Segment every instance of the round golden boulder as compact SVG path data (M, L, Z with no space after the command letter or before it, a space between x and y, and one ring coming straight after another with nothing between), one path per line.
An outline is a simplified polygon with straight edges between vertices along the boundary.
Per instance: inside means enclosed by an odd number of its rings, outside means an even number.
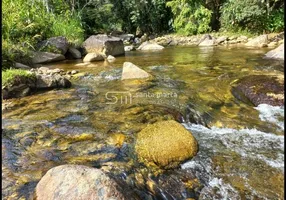
M144 163L148 166L156 166L164 169L168 169L178 167L179 164L186 160L190 159L196 155L198 151L198 144L194 136L179 123L173 120L159 122L149 125L140 132L138 134L135 146L135 150L138 156L139 161Z

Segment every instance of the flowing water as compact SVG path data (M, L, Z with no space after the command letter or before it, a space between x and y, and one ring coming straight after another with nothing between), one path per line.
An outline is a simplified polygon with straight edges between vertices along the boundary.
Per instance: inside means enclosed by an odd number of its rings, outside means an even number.
M284 69L283 62L261 59L269 49L250 49L237 46L231 47L169 47L162 51L148 52L135 51L126 53L125 57L118 57L114 63L99 62L83 65L80 60L67 61L46 65L51 68L61 68L65 70L80 70L79 74L72 78L72 88L37 93L27 97L5 101L2 118L2 155L3 159L2 170L2 199L31 199L37 183L47 170L55 166L69 163L87 165L102 169L113 177L127 190L133 191L135 199L280 199L284 198L284 108L264 104L254 107L236 100L231 93L231 83L245 76L256 74L283 75ZM199 153L193 159L182 164L180 168L161 172L148 168L137 162L134 147L137 133L149 123L168 119L174 119L182 123L197 138L199 145ZM152 75L152 80L121 81L122 64L126 61L132 62Z

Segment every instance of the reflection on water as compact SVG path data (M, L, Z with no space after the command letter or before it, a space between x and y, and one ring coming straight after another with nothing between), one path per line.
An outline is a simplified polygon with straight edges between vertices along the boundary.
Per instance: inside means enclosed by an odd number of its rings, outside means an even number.
M238 47L170 47L162 51L146 52L135 51L126 53L126 56L117 57L115 63L97 62L79 66L81 60L66 61L45 65L52 68L75 69L87 74L72 79L73 87L69 89L55 90L22 98L5 101L2 120L3 136L2 146L3 160L3 187L3 199L32 198L34 186L47 170L55 166L68 163L89 165L103 169L132 188L143 199L267 199L282 199L284 194L283 188L284 162L284 113L283 108L260 105L255 108L236 100L230 92L231 83L244 76L254 74L283 74L284 62L261 60L262 55L269 49L249 49ZM146 168L137 162L133 149L136 134L149 123L170 119L174 119L181 122L192 132L198 140L200 149L199 154L192 160L183 164L181 169L170 170L161 174ZM134 63L152 75L152 80L121 81L122 64L126 61ZM193 124L195 123L205 124L205 126Z

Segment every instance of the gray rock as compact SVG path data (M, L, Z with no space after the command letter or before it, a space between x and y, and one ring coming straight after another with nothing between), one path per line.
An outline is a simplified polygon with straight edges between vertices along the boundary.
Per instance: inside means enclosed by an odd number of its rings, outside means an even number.
M28 66L21 63L18 63L16 62L14 67L18 69L30 69L32 68Z
M37 185L35 190L36 200L47 200L51 199L55 200L70 199L83 199L114 200L121 200L126 199L122 193L118 190L119 186L118 184L99 169L89 167L81 165L61 165L51 169L45 174Z
M263 47L267 46L268 41L268 37L266 33L265 35L261 35L249 41L245 44L246 46L255 47Z
M163 46L156 44L158 43L153 42L145 41L147 42L143 42L137 49L138 50L146 51L151 50L163 50L164 48Z
M227 40L228 37L224 36L220 36L220 37L216 39L216 44L218 44L222 43Z
M284 60L284 44L281 44L280 46L272 50L265 54L264 58L269 59L279 59Z
M59 37L53 37L41 42L38 46L40 46L40 49L44 49L46 46L50 46L54 47L60 51L63 56L67 51L69 47L69 44L66 38L62 36L57 36Z
M66 78L65 77L58 74L53 74L55 75L37 75L37 79L36 86L37 89L57 88L67 88L71 86L71 82Z
M79 72L77 70L73 70L69 73L72 75L77 74Z
M104 59L103 55L102 55L98 53L89 53L84 57L83 62L89 62L96 61L100 61L104 60Z
M199 44L199 46L215 46L216 45L215 40L216 39L211 38L213 39L206 39Z
M65 56L61 54L57 54L46 52L34 52L32 58L32 62L33 64L48 63L58 61L64 60L65 58Z
M130 79L138 79L147 78L151 76L145 71L141 69L132 63L130 62L124 62L123 67L122 75L121 80Z
M80 51L75 48L71 47L70 48L69 46L68 51L72 56L72 57L76 59L80 59L82 56L80 52Z
M119 55L123 55L125 54L123 42L120 38L109 36L102 34L98 34L100 35L94 35L90 36L87 40L84 41L83 46L85 49L87 53L102 53L106 55L106 56L110 55L115 56Z

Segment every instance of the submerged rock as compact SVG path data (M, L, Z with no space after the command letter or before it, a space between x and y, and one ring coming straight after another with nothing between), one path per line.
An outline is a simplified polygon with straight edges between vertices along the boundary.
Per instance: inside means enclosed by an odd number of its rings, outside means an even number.
M137 49L138 50L146 51L151 50L160 50L164 49L164 47L154 42L145 41L147 42L143 42Z
M89 62L96 61L100 61L104 60L104 59L103 55L102 55L98 53L89 53L84 57L83 62Z
M238 99L244 102L249 104L249 103L254 105L257 106L260 104L267 104L275 106L280 106L284 105L284 76L278 76L256 75L251 75L246 77L245 77L240 80L233 85L231 92Z
M106 56L110 55L114 56L123 55L125 54L123 41L119 38L105 35L104 34L100 34L98 35L94 35L90 36L87 40L84 41L83 46L85 49L87 53L102 53L106 55Z
M123 67L122 76L121 80L130 79L138 79L147 78L151 76L145 71L141 69L132 63L130 62L124 62Z
M284 60L284 43L282 44L278 47L272 50L265 54L264 58L269 59L279 59Z
M61 165L51 169L45 174L37 185L35 191L36 199L39 200L54 199L52 200L73 199L98 199L107 200L116 199L120 200L122 199L126 199L120 191L119 191L117 183L100 170L93 168L81 165Z
M195 156L198 151L198 145L196 140L190 132L185 129L182 125L177 122L172 120L157 122L150 125L145 128L138 134L136 143L135 148L137 154L140 161L144 163L148 166L157 166L166 169L178 167L180 163Z

